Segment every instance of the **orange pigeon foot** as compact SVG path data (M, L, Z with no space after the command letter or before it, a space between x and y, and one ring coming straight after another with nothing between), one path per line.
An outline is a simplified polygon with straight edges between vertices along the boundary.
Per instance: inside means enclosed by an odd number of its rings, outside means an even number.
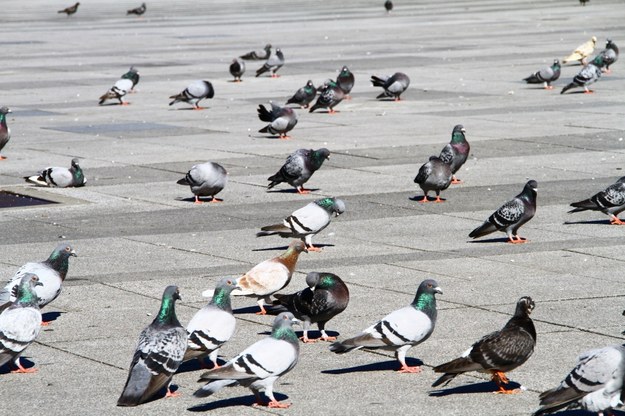
M515 239L513 235L509 240L508 243L515 244L521 244L529 242L530 241L526 239L519 236L515 236L518 237Z
M0 160L4 160L7 158L5 156L1 156L0 154Z
M18 359L17 363L16 363L18 368L16 370L12 370L11 373L20 373L22 374L35 373L39 370L38 369L33 367L29 368L27 368L23 367Z
M406 365L402 365L402 367L398 370L396 371L399 373L418 373L422 372L422 370L420 366L413 366L411 367Z
M624 222L617 217L615 215L612 219L611 217L610 223L613 225L625 225L625 222Z
M171 398L180 397L182 394L178 392L172 392L168 387L167 392L165 397L167 398Z
M299 337L300 341L301 339L303 343L315 343L320 339L313 339L307 337L307 336L306 336Z
M223 202L223 199L215 198L217 197L212 197L211 201L209 202L212 203L219 203Z
M437 196L434 202L437 203L442 203L445 201L441 199L440 196Z
M307 249L310 253L310 251L315 252L320 252L324 249L317 247L316 247L311 244L310 246L307 246Z
M309 194L310 192L311 191L304 188L301 186L297 188L297 192L300 194Z
M282 134L279 136L280 140L287 140L291 139L291 137L285 134Z

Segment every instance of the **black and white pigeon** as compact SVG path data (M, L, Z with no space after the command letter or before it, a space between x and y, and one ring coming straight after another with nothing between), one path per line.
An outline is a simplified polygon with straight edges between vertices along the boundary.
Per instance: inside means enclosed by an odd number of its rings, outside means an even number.
M242 59L238 58L234 58L236 59L233 59L229 67L229 71L230 73L234 78L233 82L242 82L241 78L245 71L245 63Z
M135 87L138 83L140 79L140 75L137 69L133 66L131 66L129 70L121 76L121 79L128 79L132 81L132 86L129 92L133 93Z
M524 79L528 84L538 84L543 83L545 89L551 89L555 88L550 84L559 79L561 72L561 65L559 60L555 59L552 66L543 68Z
M77 158L72 159L70 168L58 167L48 167L41 171L36 175L24 177L25 181L38 185L43 186L64 188L71 187L81 187L85 185L87 181Z
M591 90L587 87L596 82L601 77L604 64L602 55L598 55L589 63L583 67L570 83L565 86L559 94L563 94L570 89L578 87L583 87L586 94L595 92Z
M385 98L392 98L396 101L400 101L400 96L408 87L410 83L410 79L405 73L398 72L390 76L379 77L374 75L371 76L371 81L374 86L383 88L384 92L377 96L376 99Z
M329 225L333 215L338 216L345 212L345 205L342 200L335 198L324 198L312 202L294 212L286 218L279 224L262 227L260 232L256 234L259 237L273 235L278 235L283 238L299 238L305 243L306 247L309 251L321 251L321 249L312 245L312 237L324 229Z
M611 72L610 65L614 64L618 60L619 54L619 49L615 43L611 39L607 39L607 42L604 50L601 51L600 54L602 57L603 63L605 64L605 68L604 72L609 73Z
M7 124L6 115L12 112L8 107L4 106L0 108L0 152L4 148L9 141L11 137L11 133L10 129ZM0 155L0 161L7 158L4 156Z
M79 1L72 6L70 6L62 10L60 10L56 13L66 13L66 14L68 17L76 13L80 4Z
M209 81L201 80L193 82L184 90L181 93L168 97L174 100L169 103L170 106L179 102L185 102L191 104L194 110L200 110L205 109L197 104L203 99L213 99L215 92L213 86Z
M293 96L287 100L286 104L296 104L303 108L308 108L310 103L315 99L317 92L312 80L308 80L305 86L299 88L297 92Z
M338 105L345 97L344 91L338 86L336 82L330 80L327 85L320 93L314 105L310 107L309 112L312 112L320 108L328 108L328 114L333 114L337 112L333 108Z
M271 335L253 344L221 367L210 370L201 375L199 382L209 381L208 383L194 393L195 397L208 397L225 387L236 386L250 387L255 396L257 405L264 406L260 393L263 389L270 402L266 405L270 408L288 408L292 404L276 401L273 392L274 383L281 377L293 369L298 361L300 348L298 339L291 325L300 322L289 312L283 312L276 317L273 324Z
M592 350L582 353L577 359L577 364L558 386L540 394L539 398L541 407L532 415L537 416L556 412L562 409L579 408L592 412L596 412L600 415L612 415L612 409L622 406L623 382L625 375L625 345L613 345L602 348Z
M264 60L268 59L271 54L271 51L272 45L267 43L262 51L251 51L245 54L240 56L241 59L246 60Z
M16 292L16 300L6 308L0 310L0 367L11 361L18 370L11 371L15 373L32 373L38 370L34 368L24 368L20 362L20 356L23 352L37 337L40 331L42 322L42 317L38 303L35 288L42 285L37 276L31 273L25 273L20 280Z
M184 178L177 181L177 184L190 186L192 192L195 196L195 204L199 204L203 203L199 196L211 196L210 202L222 202L223 200L215 197L218 193L222 191L227 184L228 176L227 172L224 167L217 163L213 162L206 162L201 164L195 165L188 171Z
M525 243L529 240L521 237L517 234L520 227L532 219L536 211L537 183L535 180L530 180L526 184L520 194L497 209L483 224L472 231L468 236L475 239L497 231L506 233L509 243L517 244L521 243Z
M435 372L444 374L432 384L432 388L448 383L458 375L472 371L476 371L490 374L493 382L497 383L499 393L509 394L518 392L518 390L509 390L504 387L510 382L505 374L517 368L526 362L534 352L537 337L536 330L530 315L536 305L529 296L523 296L517 302L515 312L513 316L502 329L488 334L475 343L458 358L433 368Z
M344 92L346 101L351 99L349 94L353 88L355 82L355 78L353 73L349 70L347 66L342 66L341 70L336 79L336 83L339 87Z
M117 81L106 93L99 98L99 105L103 104L108 100L118 99L120 105L126 105L130 104L123 99L132 89L134 85L131 79L122 78Z
M304 189L303 185L310 179L314 172L318 170L326 159L329 159L330 152L327 148L322 148L317 150L309 149L299 149L287 157L286 161L277 173L268 178L269 182L268 190L279 184L285 182L296 188L298 194L309 194L309 190Z
M344 353L361 348L373 350L377 349L394 351L396 358L402 366L398 371L404 373L416 373L421 372L421 366L407 366L405 358L408 350L428 339L434 330L437 318L436 300L435 295L443 293L435 280L427 279L420 284L413 302L407 306L392 312L382 319L352 338L331 344L330 350L338 354Z
M347 286L339 276L326 272L309 272L306 277L306 283L308 287L293 294L286 295L282 294L274 294L275 299L274 303L284 307L303 323L303 334L301 338L304 343L315 342L319 340L328 341L335 341L336 337L328 336L325 330L325 326L328 321L345 310L349 302L349 291ZM312 339L307 336L311 323L316 323L322 336L317 339Z
M261 121L268 122L269 124L258 131L262 133L278 134L280 139L287 139L291 138L286 134L294 128L298 121L297 115L293 109L288 107L282 107L271 102L271 112L262 104L257 108L258 116Z
M181 299L178 286L167 286L163 294L160 309L154 321L142 331L131 363L127 380L122 393L117 402L117 406L136 406L146 402L163 388L167 386L167 396L173 396L169 389L169 383L182 362L187 346L187 333L178 320L175 311L175 301Z
M574 209L568 212L571 213L589 210L602 212L610 217L610 223L613 225L625 225L625 222L619 219L618 215L625 210L625 176L620 178L613 184L587 199L570 204Z
M147 7L146 8L146 3L142 3L141 6L131 9L127 10L127 15L129 15L133 14L139 16L143 15L146 11Z
M231 279L225 278L220 281L217 286L209 303L201 309L192 317L187 326L188 339L186 351L184 355L183 361L191 360L195 358L202 360L207 356L213 364L213 368L219 368L217 360L220 347L233 336L236 325L236 320L233 315L232 311L230 294L234 290L238 290L235 281Z
M416 177L415 176L414 182L418 184L424 193L423 199L419 200L419 202L424 203L429 201L428 197L428 193L433 190L436 194L436 198L434 202L440 203L444 201L440 198L440 193L445 190L450 186L452 179L452 172L450 164L445 162L438 157L432 155L427 162L421 166Z
M271 53L265 64L256 71L256 78L266 72L271 71L271 77L275 78L279 77L276 72L285 64L285 60L284 55L280 48L276 48L275 53Z
M465 136L466 131L463 125L456 125L453 129L450 143L443 148L439 156L440 160L449 165L452 173L452 177L451 184L457 184L463 182L456 178L455 174L462 166L466 161L470 152L470 146Z
M391 0L386 0L384 4L385 10L388 12L386 13L391 13L391 12L393 9L393 4Z

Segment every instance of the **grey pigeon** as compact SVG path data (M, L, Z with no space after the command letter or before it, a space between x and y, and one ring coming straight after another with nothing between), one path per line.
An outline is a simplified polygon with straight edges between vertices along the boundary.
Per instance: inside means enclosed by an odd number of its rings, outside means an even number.
M331 344L330 350L339 354L362 348L372 350L380 349L394 351L396 358L401 363L400 373L416 373L421 372L420 366L409 367L406 363L405 356L409 349L427 340L434 330L437 318L436 300L435 294L443 294L437 282L431 279L426 279L420 284L413 302L407 306L392 312L382 319L352 338Z
M448 188L452 180L452 172L450 164L446 163L436 156L431 156L428 162L421 166L417 175L413 181L418 184L424 193L423 199L418 201L424 203L429 201L428 197L428 193L433 190L436 194L435 202L439 203L444 201L440 197L440 193Z
M400 101L400 96L408 87L410 83L410 79L405 73L398 72L389 77L380 77L373 75L371 77L371 81L374 86L383 88L385 91L376 97L378 99L387 97L392 98L396 101Z
M16 301L0 313L0 368L11 360L17 369L11 372L20 373L30 373L38 371L34 368L25 368L21 365L19 357L23 352L36 338L40 331L42 320L42 316L37 301L37 296L35 292L35 287L41 285L37 276L30 273L25 273L19 282L16 293Z
M581 354L577 359L577 364L558 386L539 395L541 408L532 415L538 416L555 412L564 409L579 407L590 412L596 412L600 415L611 415L611 409L622 406L623 382L625 375L625 345L613 345L598 349L590 350Z
M317 91L313 84L312 80L308 80L305 86L299 88L297 92L293 96L287 100L286 104L296 104L303 108L308 108L310 103L315 99Z
M56 13L66 13L66 14L68 17L76 13L80 4L79 1L72 6L70 6L62 10L60 10Z
M178 320L175 311L175 301L181 299L178 288L172 285L167 287L163 294L160 309L154 321L142 331L131 363L127 380L122 393L117 402L117 406L136 406L146 402L163 388L167 386L167 396L175 395L169 391L169 383L182 362L187 346L187 333Z
M245 63L242 59L238 58L234 58L236 59L233 59L229 67L229 71L232 76L234 77L234 81L232 82L242 82L241 78L245 71Z
M320 108L328 108L328 114L333 114L337 112L333 108L338 105L345 97L345 93L334 81L330 81L326 87L322 90L314 105L310 107L309 112L312 112Z
M618 179L617 182L611 185L604 190L597 193L588 199L573 203L570 205L575 208L568 213L572 213L589 210L596 211L600 211L609 216L611 224L616 225L625 225L625 223L618 218L618 214L625 210L625 176Z
M596 82L601 76L604 64L602 55L598 55L589 63L582 68L577 75L573 78L572 82L568 84L561 90L560 94L563 94L570 89L578 87L584 87L584 93L592 93L594 92L587 87Z
M314 172L320 168L325 160L329 158L330 152L327 148L322 148L317 150L309 149L299 149L290 155L284 164L277 173L268 178L269 182L268 190L279 184L285 182L296 188L298 194L306 194L310 192L302 186L310 179Z
M491 374L492 379L498 386L498 393L508 394L518 392L518 390L509 390L504 387L510 382L504 373L514 370L526 362L534 352L537 337L536 330L530 315L536 305L528 295L518 299L514 315L501 330L493 332L485 336L475 343L458 358L433 368L436 373L446 373L431 385L436 387L444 383L448 383L458 375L472 371L482 372Z
M600 54L605 65L605 71L603 72L610 73L610 65L614 64L618 60L619 54L619 49L615 43L611 39L607 39L607 42L604 50L601 51Z
M260 232L257 233L257 237L272 235L278 235L283 238L299 238L305 242L306 246L309 251L320 251L322 249L312 246L312 237L327 227L331 221L332 215L337 216L345 212L345 205L342 200L334 198L324 198L312 202L301 208L295 211L280 224L271 225L262 227Z
M130 104L123 99L132 89L134 85L131 79L122 78L117 81L106 93L99 98L99 105L103 104L108 100L118 99L120 105L126 105Z
M466 161L470 151L470 146L466 139L465 135L466 131L462 125L456 125L453 129L450 143L443 148L439 156L440 160L449 165L452 173L452 177L451 184L457 184L463 182L456 178L455 174Z
M203 99L210 99L214 97L214 89L212 85L209 81L199 80L192 83L184 90L181 93L168 97L174 100L169 103L170 106L179 102L185 102L191 104L194 110L200 110L205 109L197 104Z
M134 88L138 83L140 79L140 75L137 69L133 66L131 66L129 70L125 73L122 75L121 79L128 79L132 81L132 86L129 92L134 92Z
M517 234L520 227L533 218L536 211L537 181L531 180L525 184L522 192L513 199L507 202L495 211L483 224L472 231L468 236L472 238L478 238L497 231L505 232L508 237L508 242L515 244L524 243L528 241Z
M346 285L340 277L334 274L325 272L309 272L306 277L306 283L308 287L293 294L286 295L280 294L273 294L277 300L273 303L281 305L303 322L303 334L301 338L304 343L315 342L320 339L325 341L335 341L336 337L329 337L325 330L325 326L328 321L345 310L349 302L349 291ZM319 339L312 339L308 337L308 331L312 323L317 323L321 335Z
M238 289L234 280L226 278L219 282L209 303L201 309L192 317L187 326L188 340L187 347L183 361L185 361L195 358L200 360L208 356L212 363L214 368L219 367L217 360L220 347L232 337L236 326L236 320L232 314L231 299L230 295L232 291Z
M348 100L352 98L349 95L349 94L353 88L355 82L355 78L352 72L348 68L347 66L343 66L338 76L337 75L336 83L339 87L343 91L345 95L345 99Z
M393 4L391 0L386 0L384 4L385 10L388 12L386 13L391 13L391 12L393 9Z
M228 177L227 172L220 164L213 162L207 162L201 164L195 165L188 171L184 178L177 181L177 184L190 186L192 192L195 196L195 204L201 204L200 196L211 196L210 202L222 202L223 200L215 197L218 193L222 191L226 185Z
M271 71L271 77L276 78L280 76L275 73L285 64L285 59L283 53L281 49L277 48L274 53L271 54L263 66L259 68L256 72L256 77L258 77L267 71Z
M85 185L87 181L81 168L79 165L79 160L76 158L72 159L70 168L58 167L47 167L36 175L23 178L28 182L29 182L42 186L65 188L70 187L80 187Z
M293 109L288 107L281 107L271 102L271 112L264 105L259 105L258 110L258 116L261 121L268 122L269 124L258 131L264 133L278 134L280 139L287 139L291 138L286 134L294 128L298 121L297 115Z
M6 115L12 111L6 106L0 107L0 152L4 148L9 141L11 137L11 133L10 129L7 124ZM7 158L4 156L0 155L0 161Z
M271 44L267 44L262 51L252 51L240 56L241 59L246 60L264 60L268 59L271 54L271 50L272 46Z
M530 84L538 84L543 83L545 89L551 89L555 88L550 84L559 79L561 71L561 67L559 59L555 59L552 66L543 68L523 80Z
M146 3L142 3L141 6L131 9L127 10L127 15L129 15L133 14L139 16L143 15L146 11L147 10Z
M208 383L193 394L197 397L207 397L227 386L241 386L250 388L255 396L257 405L264 405L260 393L263 389L270 402L266 405L270 408L288 408L291 404L278 402L275 398L273 392L273 386L276 381L295 367L299 357L299 341L291 325L299 322L290 312L283 312L276 317L273 324L271 335L253 344L238 355L219 368L211 370L201 375L199 382L208 381Z

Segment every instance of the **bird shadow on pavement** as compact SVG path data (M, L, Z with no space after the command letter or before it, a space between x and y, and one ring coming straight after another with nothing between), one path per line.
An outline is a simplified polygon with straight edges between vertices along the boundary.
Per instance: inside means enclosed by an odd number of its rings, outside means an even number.
M201 204L197 204L199 205L203 205L205 204L209 206L214 205L219 205L219 202L222 202L221 200L218 202L214 203L212 203L212 198L206 197L200 197ZM174 200L182 202L186 202L195 203L195 197L185 197L187 198L181 197L176 197L178 198L174 198Z
M423 195L415 195L417 196L409 197L408 199L413 201L420 202L423 200ZM429 197L428 195L427 200L429 202L434 202L435 200L435 198L433 197ZM439 198L444 202L448 200L445 198Z
M473 240L469 240L466 242L473 244L481 244L502 243L506 243L509 241L507 237L502 237L504 238L493 238L485 239Z
M566 221L562 223L565 225L611 225L609 220L591 220L587 221Z
M458 394L490 393L495 393L498 389L497 385L493 382L490 381L486 382L482 382L458 386L458 387L434 390L429 392L429 396L436 397L441 397L449 395ZM507 389L516 389L522 386L518 383L512 381L506 385Z
M14 360L10 360L10 362L9 362L4 365L0 366L0 375L7 374L16 369L14 365L12 364ZM27 369L34 367L35 367L35 363L32 361L22 356L21 358L20 356L20 362L23 367Z
M190 372L201 371L201 373L198 373L198 379L200 374L206 371L212 370L213 368L212 362L206 357L201 359L201 360L204 365L200 364L200 360L194 358L182 363L176 372L177 374ZM226 361L222 359L218 359L219 366L224 365Z
M272 247L266 248L254 249L251 251L255 252L272 251L276 251L281 250L279 251L284 251L288 249L288 246L279 246L277 247ZM334 247L336 245L332 244L321 244L315 243L314 246L318 248L330 247Z
M57 320L63 313L61 312L47 312L42 314L42 321L45 322L52 322ZM41 329L45 330L45 327Z
M193 412L203 412L220 408L239 406L251 407L255 404L255 399L253 395L246 395L237 397L220 400L199 405L187 408L188 411ZM282 401L288 399L288 396L283 394L274 392L275 400ZM266 397L264 400L267 401ZM262 407L259 409L263 409Z
M579 409L575 409L577 410L565 410L554 413L549 413L549 415L558 416L590 416L595 414L587 411ZM625 413L621 411L615 411L613 409L611 415L616 416L625 416Z
M267 193L283 193L296 194L297 192L298 191L294 188L290 188L292 189L277 189L267 190ZM306 191L313 192L319 191L321 189L319 188L306 188Z
M259 307L255 305L255 306L233 309L233 314L255 314L260 311Z
M391 360L387 361L379 362L358 366L350 367L331 370L324 370L320 373L337 375L344 374L362 372L387 371L395 371L399 370L400 366L397 360ZM411 358L407 358L406 363L410 366L419 366L423 365L423 362L417 359Z

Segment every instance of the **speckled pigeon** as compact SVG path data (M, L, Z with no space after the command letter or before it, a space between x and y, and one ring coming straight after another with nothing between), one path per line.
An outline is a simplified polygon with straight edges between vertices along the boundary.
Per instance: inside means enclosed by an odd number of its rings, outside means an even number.
M236 59L233 59L229 67L229 71L232 76L234 77L234 81L232 82L242 82L241 78L245 71L245 63L242 59L238 58L234 58Z
M345 95L344 91L333 81L330 81L326 87L321 91L314 105L310 107L309 112L312 112L320 108L328 108L328 114L333 114L337 112L333 109L344 99Z
M103 104L108 100L118 99L120 105L126 105L130 104L123 99L132 89L134 85L132 80L123 78L117 81L106 93L99 98L99 105Z
M573 78L572 82L567 85L561 90L560 94L563 94L570 89L578 87L584 87L584 93L592 93L594 92L587 87L596 82L601 76L604 64L602 55L598 55L589 63L582 68L577 75Z
M210 99L214 97L215 92L212 85L209 81L199 80L192 83L184 90L181 93L168 97L174 100L169 103L170 106L179 102L185 102L191 104L194 110L202 110L203 108L198 105L199 101L203 99Z
M371 81L374 86L383 88L385 91L376 97L378 99L387 97L392 98L396 101L400 101L400 96L408 87L410 83L410 79L405 73L398 72L390 76L380 77L373 75L371 77Z
M455 174L466 161L470 151L470 146L465 136L465 130L463 125L456 125L453 129L450 143L443 148L439 156L440 160L449 165L452 173L452 177L451 184L457 184L463 182L456 178Z
M81 168L79 165L79 160L76 158L72 159L70 168L58 167L47 167L36 175L23 178L28 182L29 182L42 186L65 188L70 187L81 187L85 185L87 181Z
M11 137L11 133L10 129L7 124L6 117L7 114L12 112L8 107L4 106L0 108L0 152L4 148L9 141ZM0 161L7 158L4 156L0 155Z
M303 108L308 108L310 103L315 99L317 92L312 80L308 80L305 86L299 88L297 92L293 96L287 100L286 104L296 104Z
M417 175L413 181L418 184L424 193L423 199L419 200L419 202L424 203L429 201L428 197L428 193L433 190L436 194L435 202L439 203L444 201L440 197L440 193L448 188L452 180L452 172L450 164L446 163L436 156L431 156L427 162L421 166Z
M264 105L261 105L257 108L259 120L270 123L258 132L265 133L278 134L280 139L287 139L291 138L286 134L294 128L298 121L297 115L293 109L288 107L281 107L272 102L271 103L271 112Z
M206 162L201 164L195 165L188 171L184 178L177 181L177 184L190 186L192 192L195 196L195 204L202 204L200 196L211 196L210 202L221 202L224 200L214 197L223 190L227 183L228 177L227 171L220 164L213 162Z
M309 149L299 149L290 155L284 164L277 173L268 178L269 182L268 190L279 184L285 182L296 188L298 194L307 194L311 191L304 189L303 185L308 181L315 171L319 169L325 160L329 158L330 152L327 148L322 148L317 150Z
M276 78L280 76L275 73L285 64L285 59L283 53L280 48L277 48L274 53L271 54L263 66L259 68L256 72L256 77L258 77L267 71L271 71L271 77Z
M246 60L264 60L268 59L271 54L271 50L272 46L271 44L267 44L262 51L252 51L240 56L241 59Z
M76 13L80 4L79 1L72 6L70 6L64 9L58 11L57 13L66 13L66 14L68 17Z
M551 89L555 88L550 84L559 79L561 72L561 67L559 59L555 59L552 66L543 68L523 80L530 84L538 84L543 83L545 89Z
M618 218L618 214L625 210L625 176L618 179L617 182L611 185L602 191L597 193L588 199L573 203L570 205L575 208L568 213L572 213L589 210L596 211L600 211L609 216L611 224L616 225L625 225L625 223Z
M602 57L603 63L605 64L605 68L604 72L609 73L611 72L610 66L615 63L618 59L619 55L619 49L615 43L611 39L607 39L607 42L604 50L601 51L600 54Z

